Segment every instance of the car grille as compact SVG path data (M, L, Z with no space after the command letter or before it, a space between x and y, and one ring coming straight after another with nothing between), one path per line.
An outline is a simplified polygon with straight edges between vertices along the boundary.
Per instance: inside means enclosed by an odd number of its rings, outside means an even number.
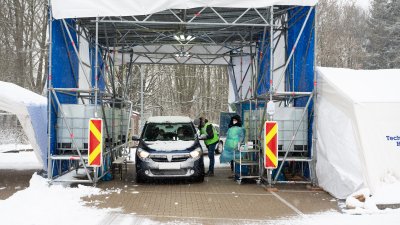
M178 170L151 170L151 172L152 174L161 176L164 175L166 176L171 175L186 175L187 171L186 169L180 169Z
M183 162L190 158L189 154L185 154L181 155L172 155L171 162ZM168 159L167 155L151 155L150 157L153 161L158 162L169 162Z
M166 155L151 155L150 157L153 161L158 162L168 162L168 160Z
M173 156L171 162L181 162L186 161L189 157L189 155L175 155L177 156Z

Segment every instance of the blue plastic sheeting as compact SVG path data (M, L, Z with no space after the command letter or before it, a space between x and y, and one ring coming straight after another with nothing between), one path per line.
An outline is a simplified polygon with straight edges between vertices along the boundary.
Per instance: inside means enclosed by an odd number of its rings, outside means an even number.
M104 63L101 54L101 52L99 52L98 55L98 73L97 71L98 86L99 90L104 91L105 89L105 82L103 74ZM92 77L91 81L93 86L94 86L96 77L95 74L95 49L94 45L91 44L90 50L91 66L91 77Z
M32 125L36 142L40 149L40 156L42 160L43 169L47 171L47 117L47 104L40 105L34 104L36 105L28 105L26 106Z
M294 79L294 86L289 82L285 84L290 88L290 90L298 92L309 92L313 91L314 79L314 66L315 52L314 48L315 24L315 8L313 8L294 52L293 59L289 62L287 73L288 81ZM289 28L288 33L288 44L287 55L289 55L294 45L311 7L297 7L288 11L288 17L289 18L288 24ZM311 102L308 108L308 137L309 155L310 153L312 144L313 106L313 102ZM294 102L295 107L305 107L309 97L303 97L301 98L297 98ZM307 169L304 173L305 177L309 177L309 173Z
M259 34L258 52L258 59L260 67L257 80L257 95L262 95L267 93L270 89L270 45L270 33L268 30L265 35L264 41L264 45L263 47L262 41L263 37L263 33Z
M79 80L79 59L74 49L71 41L62 20L53 20L52 25L52 41L51 45L52 49L52 68L51 72L52 78L52 84L54 88L78 88ZM56 128L58 107L55 101L53 101L51 108L47 109L51 111L50 130L50 150L51 154L56 154ZM105 81L102 72L104 67L104 63L100 51L98 54L98 63L99 67L97 76L98 82L98 87L101 91L105 91ZM57 94L58 99L61 104L77 104L78 100L77 96L58 93ZM92 86L94 86L96 77L95 74L95 48L92 43L90 48L91 68L91 78ZM73 19L67 19L66 22L74 43L79 52L77 34L73 28L77 25ZM59 170L63 171L69 169L66 167L67 163L66 161L61 164L62 168L58 168L59 164L54 164L53 176L58 175Z
M54 88L77 88L79 79L78 74L79 64L78 57L75 53L71 41L63 24L62 20L53 20L52 25L52 41L51 45L52 51L52 59L51 72L52 84ZM56 127L58 107L56 102L54 100L48 108L51 112L50 129L50 150L51 154L56 154ZM65 94L57 93L58 100L62 104L77 104L77 96L73 96ZM70 25L69 30L76 46L78 49L77 42L77 36L75 30L70 28L76 26L75 21L67 18L66 23ZM57 164L55 166L53 175L57 175L58 171ZM67 169L65 167L61 170Z
M290 61L287 71L287 77L290 79L286 79L286 87L289 87L289 91L304 92L310 92L313 90L314 72L314 37L315 33L314 24L315 10L312 10L305 27L294 52L293 57ZM290 55L290 53L295 44L297 38L303 25L310 8L311 7L297 7L288 11L288 17L289 18L288 25L288 32L287 43L288 41L287 55ZM294 106L299 107L305 107L308 97L295 99ZM294 85L290 82L293 78L294 82Z

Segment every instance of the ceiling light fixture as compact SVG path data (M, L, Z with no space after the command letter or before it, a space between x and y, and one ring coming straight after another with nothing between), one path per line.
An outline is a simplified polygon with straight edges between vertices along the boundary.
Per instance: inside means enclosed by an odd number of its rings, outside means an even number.
M173 34L173 38L178 41L182 43L186 42L186 43L194 40L196 38L192 35L188 35L186 36L185 34L179 33L174 35Z

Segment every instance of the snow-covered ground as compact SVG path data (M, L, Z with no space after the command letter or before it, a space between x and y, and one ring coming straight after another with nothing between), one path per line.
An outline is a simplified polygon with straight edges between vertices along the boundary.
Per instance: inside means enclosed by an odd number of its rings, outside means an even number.
M16 144L8 144L6 145L0 145L0 170L2 169L19 170L42 169L42 165L39 162L37 158L30 145Z
M68 224L120 224L124 225L133 224L141 224L148 225L161 223L142 216L138 216L133 214L123 214L122 210L118 208L99 209L93 206L87 206L81 199L82 197L111 194L115 192L118 193L121 191L119 188L104 190L90 186L79 185L78 187L73 188L60 185L48 185L47 180L34 173L30 181L30 186L23 190L17 192L6 200L0 200L0 224L15 225L26 225L36 224L41 225ZM323 225L327 224L338 225L354 225L358 224L369 225L369 224L396 225L400 224L400 209L394 209L378 210L374 207L368 208L368 210L358 208L351 210L345 210L345 213L331 211L315 214L302 214L298 216L281 218L277 220L261 221L254 221L243 224L266 224L289 225ZM37 160L33 152L23 152L19 153L0 153L0 167L3 163L10 165L23 161L27 164L35 164ZM173 221L164 224L200 224L195 221L191 222ZM217 167L229 167L229 165L219 163L218 155L216 158ZM375 198L384 201L388 196L381 195ZM384 189L391 194L398 192L400 189L393 190ZM208 166L208 157L205 157L206 166ZM7 160L3 160L4 157L8 157ZM3 189L0 186L0 193ZM368 199L369 202L375 199ZM19 168L26 168L22 166ZM225 223L228 224L233 221Z
M49 186L44 178L34 174L31 179L29 188L19 191L9 198L5 200L0 200L0 208L2 224L16 224L20 225L29 224L51 225L56 224L76 224L78 220L80 224L110 224L106 221L112 221L112 224L162 224L143 217L130 214L123 214L120 209L100 209L93 207L85 206L85 202L81 201L81 197L107 194L122 191L118 189L108 190L104 191L98 188L80 185L76 188L64 187L60 185L55 185ZM338 225L353 225L357 224L370 225L382 224L389 225L396 225L400 224L400 209L393 210L387 209L371 213L367 213L359 215L344 214L337 212L327 212L315 214L307 214L294 217L287 217L276 220L244 223L245 224L266 224L289 225L323 225L327 224ZM198 224L198 222L188 223L189 222L172 221L167 224Z
M28 150L32 150L32 146L28 144L2 144L4 145L0 145L0 153L11 151Z

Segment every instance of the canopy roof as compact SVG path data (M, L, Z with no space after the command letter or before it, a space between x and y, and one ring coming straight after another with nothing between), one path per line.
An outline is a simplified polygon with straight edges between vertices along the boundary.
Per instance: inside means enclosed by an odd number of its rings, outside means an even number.
M258 0L242 0L238 1L226 0L154 0L151 1L147 0L84 0L86 1L78 0L51 0L53 16L55 19L76 18L114 16L127 16L146 15L170 9L188 9L202 7L242 8L258 8L267 7L273 5L285 5L308 6L312 6L316 4L318 0L299 0L295 1L291 0L266 0L262 1Z
M252 43L265 28L270 26L270 6L274 5L274 15L275 21L281 15L285 14L288 10L298 6L314 6L318 0L300 0L296 1L290 0L243 0L239 1L225 0L156 0L152 1L144 0L83 0L51 0L53 17L56 19L77 18L78 23L94 38L96 31L96 17L99 18L98 36L100 45L113 47L123 46L127 49L138 45L171 44L188 45L209 44L220 46L232 45L232 43ZM196 37L192 40L177 41L175 35L180 35ZM284 25L276 24L274 29L279 29Z
M56 19L73 18L80 27L78 32L87 38L90 43L94 43L97 36L100 47L110 53L116 52L113 57L119 57L122 64L131 61L135 63L169 63L211 65L228 65L231 54L244 55L256 55L256 43L261 40L266 31L273 27L275 39L278 32L285 32L288 28L289 21L292 25L306 16L302 7L314 6L318 0L243 0L239 1L225 0L156 0L152 1L144 0L71 0L67 1L61 0L51 0L53 17ZM273 16L269 6L273 6ZM291 16L287 16L290 9L292 11ZM77 28L71 24L69 29Z

